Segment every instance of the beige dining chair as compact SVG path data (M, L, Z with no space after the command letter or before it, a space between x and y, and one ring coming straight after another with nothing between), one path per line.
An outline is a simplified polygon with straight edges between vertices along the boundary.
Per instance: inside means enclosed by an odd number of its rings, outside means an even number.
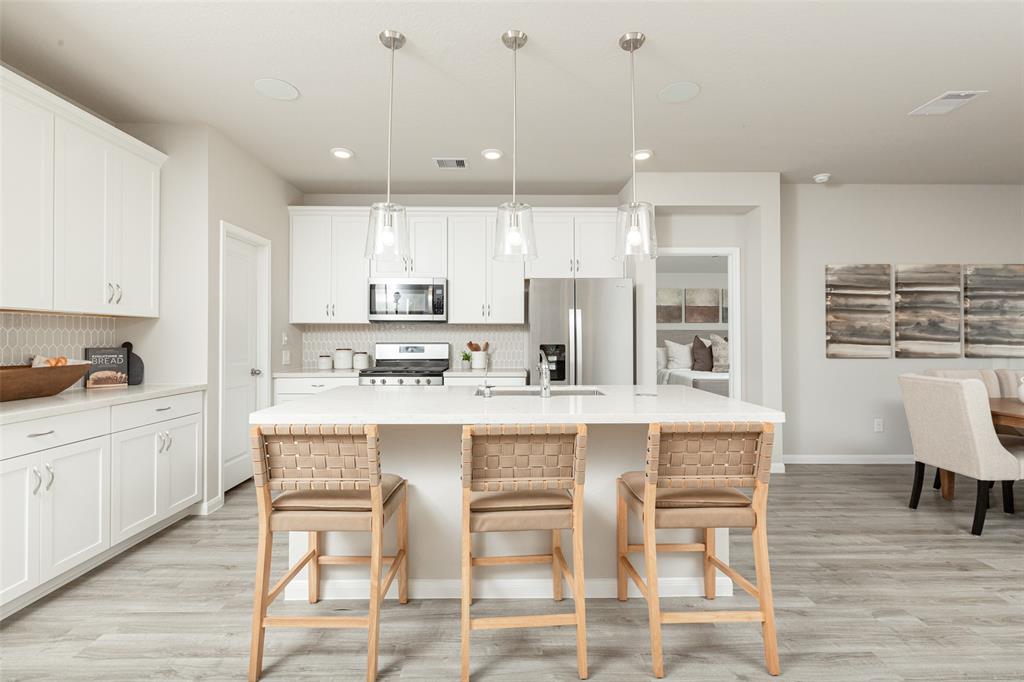
M399 603L408 603L408 505L406 480L394 474L381 474L378 427L374 425L265 425L251 427L251 448L258 509L259 533L249 672L250 682L261 678L265 631L272 627L356 628L367 629L367 681L376 680L381 603L394 579L398 577ZM308 601L318 602L322 565L369 565L370 574L369 607L367 616L267 616L268 607L304 566L309 566ZM272 541L274 532L308 532L309 549L271 589L269 581L272 555ZM370 532L370 556L332 556L324 553L321 533L333 531ZM383 528L391 517L397 518L397 550L395 556L383 556ZM381 577L384 562L390 566L382 581Z
M761 624L766 668L772 676L780 673L767 540L767 500L774 430L771 423L721 422L711 423L650 424L648 435L645 471L625 472L617 481L617 531L618 600L627 600L627 577L635 583L647 603L654 676L663 678L662 624L754 622ZM703 554L705 598L714 599L717 570L732 578L733 582L759 601L759 609L746 611L662 611L659 595L657 559L658 552L699 552ZM719 558L715 552L715 528L752 528L756 586ZM688 544L657 544L655 530L666 528L702 528L703 542ZM628 543L629 512L635 513L642 521L643 535L641 544ZM646 582L629 558L629 553L643 553ZM738 488L753 488L752 499Z
M909 507L913 509L918 507L926 464L977 480L977 494L972 534L981 536L989 503L990 482L1002 481L1004 512L1014 513L1012 487L1014 482L1024 477L1024 437L997 434L992 422L988 390L983 382L975 378L960 379L904 374L899 380L915 456L915 471Z
M584 425L511 425L463 426L461 451L462 495L461 566L462 580L461 645L461 680L469 680L470 631L509 628L575 626L578 675L581 680L588 677L586 632L583 531L583 502L588 428ZM471 618L472 580L474 566L551 564L554 600L563 599L563 579L569 583L573 596L575 613ZM472 533L530 531L550 531L552 552L538 555L516 556L479 556L472 553ZM573 567L571 571L562 551L561 536L563 530L571 530Z

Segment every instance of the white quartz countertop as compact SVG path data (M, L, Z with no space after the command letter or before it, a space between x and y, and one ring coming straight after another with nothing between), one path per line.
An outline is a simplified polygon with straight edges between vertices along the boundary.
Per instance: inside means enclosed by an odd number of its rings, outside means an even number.
M141 384L141 385L116 388L86 389L79 388L69 389L55 396L12 401L0 403L0 425L9 424L97 408L105 407L202 390L207 388L206 384Z
M250 414L250 424L338 424L351 423L444 425L449 424L540 423L635 424L654 422L747 421L784 422L786 416L781 411L679 385L615 386L577 387L599 389L604 395L569 396L554 394L550 399L532 395L498 395L488 398L475 396L475 387L442 386L438 387L340 387Z
M522 368L490 368L486 369L450 369L444 372L443 377L462 378L482 378L491 377L514 378L525 378L527 374L526 370Z
M360 369L330 369L326 370L310 369L304 369L292 371L281 371L272 373L274 378L358 378Z

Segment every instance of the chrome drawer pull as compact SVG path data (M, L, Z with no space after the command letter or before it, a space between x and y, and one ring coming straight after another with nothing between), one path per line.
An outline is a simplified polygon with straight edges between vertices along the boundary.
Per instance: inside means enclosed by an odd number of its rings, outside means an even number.
M325 386L325 384L312 384L311 387L316 388L320 388Z
M35 438L50 435L56 432L52 429L46 432L34 433L28 434L27 437L31 438Z
M172 409L171 406L165 406L167 407L157 408L156 407L155 411L160 412L166 411Z

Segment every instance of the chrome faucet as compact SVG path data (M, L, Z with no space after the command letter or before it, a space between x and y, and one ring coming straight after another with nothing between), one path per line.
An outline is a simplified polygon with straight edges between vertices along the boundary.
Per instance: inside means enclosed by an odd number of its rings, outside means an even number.
M540 397L545 398L551 397L551 374L549 361L544 351L540 351L540 362L538 366L538 371L540 378L541 385L540 392Z
M492 390L493 386L486 383L486 379L482 385L478 386L478 392L482 397L487 398L492 398Z

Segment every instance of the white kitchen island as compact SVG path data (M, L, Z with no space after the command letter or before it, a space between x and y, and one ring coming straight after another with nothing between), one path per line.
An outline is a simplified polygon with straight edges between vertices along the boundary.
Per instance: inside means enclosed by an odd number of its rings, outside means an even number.
M783 412L679 385L571 387L585 390L596 389L601 395L562 395L556 387L550 399L520 392L537 387L495 389L493 397L480 397L473 387L341 387L250 414L250 424L381 424L382 470L408 479L410 499L410 597L415 598L456 598L460 596L459 543L461 505L460 458L461 425L470 424L584 423L589 425L584 526L587 596L614 597L616 590L615 528L615 481L624 471L644 469L647 425L652 422L739 421L785 422ZM499 566L474 571L474 594L480 597L545 598L552 596L549 566ZM662 596L686 596L703 594L702 564L698 555L666 555L658 560ZM548 551L550 537L547 531L476 534L474 551L486 554L533 554ZM364 567L324 566L322 598L366 598L369 592ZM368 534L327 533L327 554L369 554ZM695 542L697 531L660 531L658 541ZM294 563L307 549L305 533L292 533L289 556ZM302 574L287 587L286 598L304 599L307 591ZM719 555L728 562L728 530L718 530ZM733 594L731 580L719 574L718 589L721 596ZM385 553L394 550L394 529L390 523L385 532ZM638 542L639 524L633 519L630 535Z

